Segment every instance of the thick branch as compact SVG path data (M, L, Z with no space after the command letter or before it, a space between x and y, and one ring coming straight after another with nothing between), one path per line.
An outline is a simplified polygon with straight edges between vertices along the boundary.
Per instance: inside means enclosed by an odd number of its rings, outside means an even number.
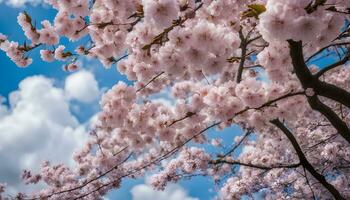
M303 54L302 43L301 41L296 42L291 40L288 40L290 51L290 55L292 59L292 62L294 70L302 85L304 89L310 88L314 88L314 85L315 87L317 81L309 70L304 60Z
M350 130L346 123L340 119L340 118L331 108L326 105L322 103L316 95L310 97L308 97L308 101L312 109L316 110L325 116L332 125L333 127L337 129L338 133L346 140L350 143Z
M293 67L296 74L304 89L311 88L315 91L315 95L306 97L308 98L308 102L311 108L319 112L325 116L332 125L339 133L342 137L350 143L350 130L347 126L345 122L341 120L337 114L330 108L324 104L318 99L317 95L321 95L327 97L343 104L349 107L350 103L350 93L336 86L323 82L319 81L316 77L312 75L307 66L304 60L302 46L302 42L297 42L290 40L288 40L290 47L290 53L292 60Z
M326 178L321 174L317 172L315 168L310 164L303 152L296 139L290 130L281 122L277 119L271 121L272 125L273 124L281 130L287 137L291 143L297 154L301 164L312 176L316 179L332 194L335 199L340 200L346 200L334 186L327 182Z
M239 34L241 41L240 47L241 49L241 58L238 69L236 80L237 83L240 83L242 79L242 75L246 58L247 48L247 43L246 39L243 34L242 27L239 32Z
M254 51L247 53L247 49L248 45L256 40L260 39L263 36L259 35L250 39L250 37L254 29L254 28L250 30L246 36L245 37L243 33L243 29L241 26L241 29L239 31L239 36L241 41L240 45L241 53L240 61L236 77L236 82L239 83L242 81L242 76L244 68L245 69L244 65L247 58L248 57L252 54L256 52Z
M322 96L323 96L338 102L344 105L349 108L350 108L350 93L347 91L341 88L331 84L325 82L319 81L318 84L315 89L315 92Z
M327 97L344 105L350 108L350 93L343 89L334 85L324 82L319 81L317 76L313 76L309 70L304 60L303 53L302 41L297 42L290 40L288 40L289 45L290 49L290 53L294 70L304 89L313 88L316 94Z

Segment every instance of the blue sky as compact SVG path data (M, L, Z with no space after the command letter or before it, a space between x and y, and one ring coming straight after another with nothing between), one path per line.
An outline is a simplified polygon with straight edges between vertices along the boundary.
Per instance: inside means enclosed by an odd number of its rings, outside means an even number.
M29 54L34 58L34 63L28 68L22 69L15 66L6 56L2 51L0 55L1 62L0 65L0 77L1 75L0 84L1 86L6 85L6 87L0 87L0 94L6 95L11 91L17 89L18 83L26 77L39 74L61 80L65 78L68 74L61 70L62 63L57 62L49 63L42 62L39 55L38 50L35 50ZM55 10L47 8L43 8L42 6L29 6L18 8L14 8L0 3L0 16L2 20L0 22L0 32L9 36L11 40L22 42L24 41L24 36L20 26L17 23L17 16L19 12L26 11L38 22L44 19L52 20L56 14ZM102 67L97 63L91 63L92 69L97 78L102 86L109 87L119 80L124 79L122 76L113 69L107 70ZM61 43L67 45L67 49L74 50L74 45L69 45L69 44L66 38L61 39Z
M51 63L42 62L38 50L35 50L29 54L34 59L34 63L27 68L19 68L7 58L4 52L0 51L0 94L5 100L2 105L0 100L0 132L0 137L10 138L5 140L14 142L13 144L9 142L4 144L0 144L0 162L4 163L11 160L5 167L0 167L0 182L8 181L13 190L25 188L17 182L19 181L18 175L11 166L20 163L20 166L28 166L28 163L33 163L34 158L57 157L56 162L69 162L62 155L58 156L58 152L51 152L52 154L47 154L47 151L55 151L45 147L35 148L32 143L40 143L37 145L44 146L35 138L30 144L28 141L16 142L21 139L14 137L18 135L22 138L26 135L30 135L28 137L45 137L45 135L40 135L39 131L46 131L47 134L51 134L51 130L43 127L44 122L37 125L35 121L27 124L25 120L21 124L21 116L25 115L23 109L20 109L20 104L33 103L23 107L26 108L37 107L34 111L33 115L40 115L41 109L52 109L44 107L46 102L44 96L37 99L31 97L25 96L28 93L41 96L42 94L37 93L42 85L47 90L60 93L61 100L64 101L63 108L67 107L66 112L62 113L73 120L61 123L62 119L53 116L48 123L60 127L64 130L70 129L76 140L89 130L86 126L91 118L99 111L97 98L89 102L85 102L79 97L70 97L67 82L72 79L67 77L78 77L66 72L62 70L62 63L57 62ZM144 192L150 199L154 198L161 199L171 199L169 196L180 193L184 199L193 200L197 199L208 200L215 196L214 186L212 182L205 178L199 177L191 180L180 181L180 185L173 185L163 193L156 193L152 191L143 179L137 180L127 180L123 181L123 186L119 190L111 192L108 196L111 199L129 199L140 200L134 194ZM7 5L10 1L4 1L0 6L0 32L9 36L10 40L19 41L21 44L24 40L24 36L20 27L17 23L17 16L19 12L26 10L39 25L40 20L47 19L51 20L54 18L56 11L45 6L26 4L26 6L16 7ZM100 63L96 61L83 60L83 64L85 74L77 72L80 76L86 78L70 83L85 84L91 84L91 81L86 83L84 82L92 73L93 79L97 80L97 87L99 91L98 97L107 89L120 80L126 81L125 77L119 74L113 66L111 69L104 69ZM232 141L232 137L241 131L236 127L224 131L226 141ZM66 39L62 39L61 44L67 45L68 49L73 50L76 44L70 44ZM11 146L10 155L1 155L5 152L1 147ZM13 159L13 157L19 157L29 161L23 164L20 160ZM68 138L64 141L68 146L72 145ZM29 152L33 151L31 156L21 155ZM24 151L20 147L24 145L29 147ZM9 123L19 118L19 123ZM214 138L217 133L210 131ZM12 126L19 126L19 130L16 129ZM6 111L1 115L1 109ZM26 128L20 129L21 126L26 126ZM38 166L32 166L35 170ZM84 87L86 89L89 93L89 88ZM50 143L55 141L46 140ZM57 99L47 99L53 101ZM49 112L48 116L52 116ZM46 153L42 153L45 149ZM43 139L42 143L46 141Z

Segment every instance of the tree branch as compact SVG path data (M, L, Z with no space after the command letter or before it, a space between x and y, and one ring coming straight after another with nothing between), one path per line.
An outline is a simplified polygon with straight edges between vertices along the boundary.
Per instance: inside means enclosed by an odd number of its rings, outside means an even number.
M312 109L316 110L325 116L332 125L333 127L337 129L338 133L347 141L350 143L350 130L346 123L340 119L340 118L331 108L326 105L322 103L316 95L310 97L308 97L308 101Z
M311 1L305 9L305 11L309 14L313 13L314 12L318 9L319 6L324 6L327 1L328 0L313 0L315 1Z
M240 83L242 79L242 75L246 58L247 49L247 45L248 45L247 41L243 34L242 27L241 27L239 31L239 36L241 40L240 49L241 47L241 59L239 65L237 74L236 78L236 82L239 83Z
M170 127L176 123L182 121L195 115L197 114L193 112L187 112L185 116L179 119L174 120L166 127Z
M332 69L333 69L341 65L344 65L349 59L348 55L345 56L347 57L345 57L339 61L328 66L322 69L314 75L317 79L318 78L324 74L325 73Z
M340 43L334 43L326 46L322 48L312 55L307 59L306 60L305 62L307 63L322 52L327 49L334 46L337 46L350 45L350 43L348 42L344 42Z
M296 139L292 133L282 122L277 119L271 121L272 125L273 124L283 132L287 137L288 138L297 154L301 164L313 177L317 180L332 194L335 199L340 200L345 200L345 199L334 186L327 182L326 178L321 174L317 172L315 168L310 164L303 152Z
M300 163L287 165L280 165L266 166L257 164L245 163L239 161L227 159L221 158L219 159L218 159L210 161L210 164L216 165L219 164L224 164L239 165L254 168L265 170L270 170L280 168L296 168L300 166L301 165Z
M105 172L96 177L91 179L76 187L70 189L58 191L44 197L45 199L47 198L51 198L53 196L57 195L71 192L77 190L81 189L90 184L105 176L114 170L118 168L129 159L132 155L132 153L130 153L125 159L118 163L114 166ZM38 197L40 198L36 198L26 199L29 200L33 200L42 199L42 197ZM125 149L126 148L122 149L125 150Z
M302 41L296 42L292 40L288 40L289 45L290 49L290 53L294 70L304 89L313 88L316 94L329 98L333 100L341 103L349 108L350 108L350 93L343 89L334 85L325 82L319 81L317 77L312 75L307 66L304 60L303 53Z
M272 105L272 104L277 102L281 100L286 98L295 96L300 95L304 95L305 93L303 90L302 92L288 93L286 94L271 100L265 103L259 107L253 108L248 107L238 112L234 115L234 117L244 113L249 110L256 109L254 110L259 110L265 107Z
M302 85L304 89L310 88L314 88L314 85L315 87L317 81L309 70L304 60L302 42L300 41L296 42L292 40L288 40L290 51L290 55L292 59L292 62L294 70Z
M226 153L225 153L223 157L225 157L229 155L235 151L244 141L245 139L249 137L252 132L252 130L248 130L243 137L231 150Z
M311 185L309 180L307 176L307 173L305 167L303 167L304 174L305 176L306 182L310 189L312 193L313 199L314 200L316 200L317 199Z
M347 91L341 88L331 84L321 81L319 81L318 84L315 89L315 92L322 96L323 96L338 102L344 105L349 108L350 108L350 93Z
M135 92L139 92L145 88L159 77L166 72L161 72L155 76L143 86L136 90L138 91Z
M128 171L127 171L122 175L117 178L98 187L92 191L88 192L77 197L72 199L76 200L77 199L81 199L89 195L115 183L118 183L122 178L133 175L134 174L165 159L169 157L179 150L179 149L187 144L195 138L202 134L208 130L220 124L222 122L216 122L209 126L208 126L192 136L183 141L182 143L170 150L166 152L162 155L158 157L143 165L136 169L132 169ZM37 197L25 199L26 200L36 200L49 198L56 195L67 193L81 189L95 181L105 176L110 173L116 169L130 158L132 154L130 154L124 160L108 170L97 177L93 179L92 179L86 183L68 190L64 190L56 192L53 193L43 197Z
M325 116L332 125L339 133L342 137L350 143L350 130L345 122L341 120L337 114L333 110L323 103L318 99L317 95L321 95L327 97L343 104L349 107L350 105L350 93L342 89L330 84L324 82L320 82L316 77L312 75L304 61L303 54L302 43L301 41L297 42L291 40L287 40L290 46L290 53L292 60L293 67L296 74L304 89L311 88L314 90L315 94L312 96L307 96L308 102L311 108L319 112Z
M143 46L142 49L145 50L150 50L151 46L155 44L161 44L163 40L164 36L165 36L176 27L179 26L180 26L184 23L189 19L192 17L188 16L184 17L180 17L176 20L173 21L173 24L169 27L163 30L163 32L159 34L154 38L153 39L150 43ZM193 11L194 13L198 10L203 6L203 3L200 3Z

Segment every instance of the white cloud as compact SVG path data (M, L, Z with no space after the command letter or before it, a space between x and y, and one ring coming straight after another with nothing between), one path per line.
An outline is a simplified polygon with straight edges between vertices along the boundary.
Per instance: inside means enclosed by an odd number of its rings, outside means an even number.
M252 146L247 146L245 145L242 149L242 154L245 154L251 152L253 152L257 149Z
M69 101L65 94L64 90L54 86L52 81L42 76L36 76L27 78L20 83L18 91L11 93L9 99L9 109L0 103L0 182L7 182L10 187L11 193L17 190L23 190L23 186L20 182L20 174L23 169L31 169L38 170L42 161L48 160L54 163L59 163L72 164L71 156L74 149L83 144L88 135L84 124L79 124L78 120L74 117L69 108Z
M43 0L0 0L0 3L5 3L10 6L15 7L22 7L28 4L35 5L37 5L43 2Z
M146 179L146 184L140 184L135 186L131 189L132 199L133 200L200 200L197 198L189 197L187 192L184 188L177 184L168 184L168 185L164 191L157 191L153 189L150 185Z
M0 96L0 119L3 115L4 117L8 112L8 110L6 106L2 104L6 101L5 100L4 98Z
M87 71L81 70L67 77L65 84L65 90L68 97L75 100L86 103L90 103L97 99L100 95L99 88L97 81L96 81L94 76L91 72Z
M163 103L165 105L170 106L174 106L175 104L175 100L172 96L170 87L168 87L158 93L151 95L150 98L153 102Z

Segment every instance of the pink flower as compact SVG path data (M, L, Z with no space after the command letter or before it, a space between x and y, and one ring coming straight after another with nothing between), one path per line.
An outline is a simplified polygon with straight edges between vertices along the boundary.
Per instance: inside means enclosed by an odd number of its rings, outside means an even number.
M146 20L152 23L157 27L160 28L164 28L169 27L172 23L172 21L177 19L179 14L179 6L177 2L178 1L170 0L143 0L142 3L144 7L145 16L145 20Z
M46 21L42 21L43 29L39 30L38 32L40 35L40 40L39 38L40 43L46 44L49 45L54 45L58 43L59 41L59 37L57 33L55 32L54 27L49 23L51 22L44 20Z
M55 59L59 60L64 61L67 59L68 55L68 54L64 52L65 48L65 46L61 45L57 47L54 53L54 55Z

